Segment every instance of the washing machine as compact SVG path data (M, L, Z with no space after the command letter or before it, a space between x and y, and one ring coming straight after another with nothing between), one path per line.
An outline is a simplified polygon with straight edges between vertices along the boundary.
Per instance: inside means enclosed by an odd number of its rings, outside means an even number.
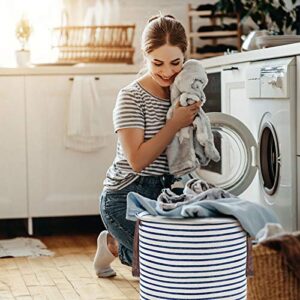
M257 127L253 119L253 110L251 107L252 103L248 96L247 88L248 89L247 79L250 67L250 61L229 66L223 67L221 73L221 78L222 86L221 84L222 104L222 112L232 115L241 121L249 129L258 144ZM249 185L239 196L244 199L259 203L261 202L262 195L261 194L258 171ZM251 164L255 164L254 160Z
M212 163L211 167L199 169L190 174L193 177L201 178L226 190L237 196L242 195L246 191L256 178L258 183L256 194L252 194L255 199L246 199L257 202L272 209L278 217L279 221L287 232L299 229L297 210L296 149L296 67L295 58L280 59L257 62L250 64L247 71L246 84L246 90L249 102L247 107L250 111L253 125L251 130L239 119L231 115L223 113L208 113L211 123L216 145L220 152L222 158L218 164Z

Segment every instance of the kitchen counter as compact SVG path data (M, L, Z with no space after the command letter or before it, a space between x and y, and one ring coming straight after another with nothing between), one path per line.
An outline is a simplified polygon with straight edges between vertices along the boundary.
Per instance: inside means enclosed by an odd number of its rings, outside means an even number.
M274 47L255 50L244 52L215 57L201 60L201 62L204 68L212 68L224 65L247 62L263 60L277 58L292 56L300 55L300 43L291 44L280 46Z
M49 75L53 74L57 75L70 74L79 74L77 75L92 74L135 74L139 72L141 68L137 65L117 64L110 64L101 63L97 64L79 64L72 66L65 66L57 64L49 65L41 65L37 66L33 65L28 67L0 67L0 76L21 75Z
M76 74L80 75L89 74L135 74L139 72L142 67L138 65L116 64L94 63L96 64L79 64L72 66L65 66L57 64L49 65L41 65L37 66L33 65L28 67L0 67L0 76L19 75L39 75ZM300 55L300 43L295 43L286 45L262 49L255 50L233 54L220 56L201 60L201 62L205 68L212 68L224 65L270 59L291 56Z

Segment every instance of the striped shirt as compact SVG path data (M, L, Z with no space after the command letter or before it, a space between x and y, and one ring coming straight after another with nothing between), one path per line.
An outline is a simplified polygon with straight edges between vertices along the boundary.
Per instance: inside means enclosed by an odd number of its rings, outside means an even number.
M136 81L135 81L119 91L113 114L113 120L115 132L122 128L139 128L144 130L144 140L146 141L150 139L165 125L167 112L170 106L170 102L152 95L141 87L142 86ZM118 190L123 188L133 182L140 176L151 176L169 174L169 171L167 159L165 152L164 152L148 166L143 169L140 173L137 173L132 169L127 160L119 140L117 143L116 155L112 165L108 170L103 184L105 189Z

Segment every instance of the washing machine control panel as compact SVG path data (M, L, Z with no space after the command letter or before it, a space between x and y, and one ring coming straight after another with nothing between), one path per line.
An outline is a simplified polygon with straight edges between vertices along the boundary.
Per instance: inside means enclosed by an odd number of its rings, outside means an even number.
M287 87L288 77L287 66L281 66L268 66L261 68L260 75L260 93L262 98L288 98L288 91Z
M290 59L283 59L276 61L269 61L254 63L250 65L247 71L246 88L247 94L249 98L289 98L289 90L288 86L290 69L293 65L292 62L294 62Z

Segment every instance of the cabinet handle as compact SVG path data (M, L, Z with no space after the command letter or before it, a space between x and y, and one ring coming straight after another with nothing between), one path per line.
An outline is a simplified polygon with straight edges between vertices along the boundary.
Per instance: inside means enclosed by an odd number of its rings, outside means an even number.
M233 67L233 66L229 68L224 68L223 71L230 71L236 70L240 69L237 67Z
M74 81L74 79L75 78L71 77L70 76L69 81ZM100 78L98 77L93 78L96 80L100 80Z

